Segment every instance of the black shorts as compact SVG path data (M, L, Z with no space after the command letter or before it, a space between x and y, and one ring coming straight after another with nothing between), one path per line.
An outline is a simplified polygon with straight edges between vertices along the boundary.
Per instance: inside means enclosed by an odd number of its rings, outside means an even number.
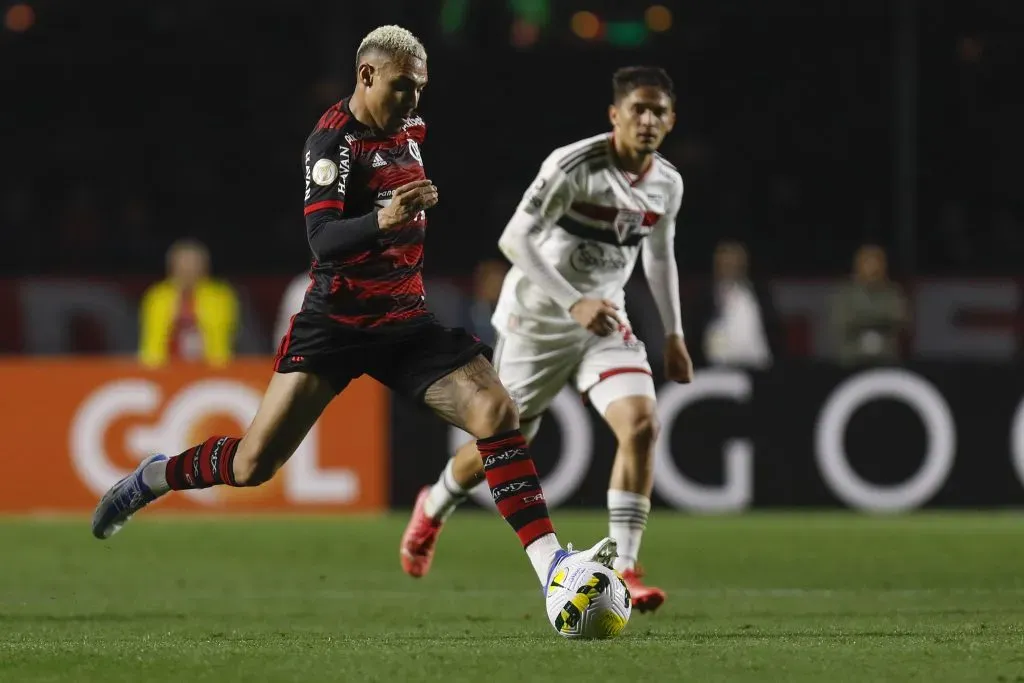
M363 330L344 327L320 314L301 312L295 316L288 333L282 341L275 362L275 372L306 372L327 378L336 393L340 393L350 381L364 374L369 375L399 394L418 401L433 383L466 364L479 354L491 360L492 349L464 329L443 327L433 316L425 316L423 320L390 328Z

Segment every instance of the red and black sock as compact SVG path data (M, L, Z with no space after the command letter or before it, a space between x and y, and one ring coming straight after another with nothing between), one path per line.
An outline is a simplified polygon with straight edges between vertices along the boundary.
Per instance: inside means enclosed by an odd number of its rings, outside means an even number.
M201 489L217 485L237 486L232 471L234 457L240 442L239 438L215 436L196 446L168 459L166 467L166 480L171 490Z
M524 548L542 536L554 532L537 472L525 439L519 430L514 430L476 441L477 447L483 460L486 479L494 500L500 513L517 534Z

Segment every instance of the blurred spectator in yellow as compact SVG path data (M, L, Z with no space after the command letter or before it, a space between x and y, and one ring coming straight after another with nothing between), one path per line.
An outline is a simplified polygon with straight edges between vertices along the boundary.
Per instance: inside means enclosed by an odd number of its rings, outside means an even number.
M886 251L878 245L866 244L859 248L855 254L852 280L836 291L831 307L833 332L838 342L839 360L843 365L887 364L899 362L901 354L900 336L909 323L908 305L901 287L888 278Z
M690 349L696 366L723 366L768 369L781 353L780 327L776 311L767 288L755 282L749 274L749 257L746 247L738 241L722 241L716 247L713 259L713 281L697 298L686 328L695 340Z
M491 320L502 288L503 282L509 268L505 262L497 259L488 259L478 263L474 271L472 287L469 300L466 305L464 319L460 324L487 344L493 346L496 340L496 335Z
M210 277L210 255L205 245L195 240L185 239L174 243L166 253L167 278L149 287L142 298L140 313L140 343L139 356L142 363L151 367L165 365L171 358L223 366L231 359L239 320L239 303L231 286Z

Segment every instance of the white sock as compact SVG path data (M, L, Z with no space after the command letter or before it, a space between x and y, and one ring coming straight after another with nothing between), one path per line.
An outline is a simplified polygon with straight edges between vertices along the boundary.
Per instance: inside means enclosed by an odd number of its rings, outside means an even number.
M143 468L141 476L142 481L156 496L160 496L170 491L166 476L167 460L160 460L151 463Z
M546 583L552 560L561 547L556 535L552 533L548 533L535 540L526 548L526 552L542 586L546 588Z
M424 505L424 511L430 517L436 520L445 521L456 508L460 504L465 501L469 493L455 481L453 469L454 457L448 461L437 482L431 487Z
M642 494L620 490L610 489L607 492L607 504L609 512L609 536L617 542L618 557L614 560L613 568L619 572L634 569L636 564L643 533L645 529L651 506L650 499Z

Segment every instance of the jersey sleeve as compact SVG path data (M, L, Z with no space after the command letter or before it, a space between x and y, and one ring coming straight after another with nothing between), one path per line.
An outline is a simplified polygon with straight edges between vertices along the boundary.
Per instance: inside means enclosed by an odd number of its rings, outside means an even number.
M548 227L559 219L573 201L574 192L572 180L560 166L557 158L553 155L546 160L499 239L499 248L513 264L522 270L528 279L543 290L548 296L565 310L569 310L582 296L554 266L545 259L533 241L532 236Z
M305 178L304 213L306 217L319 211L335 211L339 218L344 210L345 195L351 161L351 148L340 132L333 129L316 130L308 139L303 154Z
M346 192L352 165L352 149L340 130L332 129L322 129L314 132L307 141L303 154L305 180L304 211L308 242L315 257L321 261L333 260L375 239L379 232L376 210L362 216L344 217Z
M576 192L574 179L564 170L560 155L553 154L546 159L529 188L525 193L517 209L533 218L537 222L539 227L545 227L552 224L562 216L573 202Z
M678 271L675 253L675 240L676 222L682 200L682 179L677 179L672 193L667 202L666 211L653 227L642 251L642 262L648 285L662 321L666 335L683 336Z

